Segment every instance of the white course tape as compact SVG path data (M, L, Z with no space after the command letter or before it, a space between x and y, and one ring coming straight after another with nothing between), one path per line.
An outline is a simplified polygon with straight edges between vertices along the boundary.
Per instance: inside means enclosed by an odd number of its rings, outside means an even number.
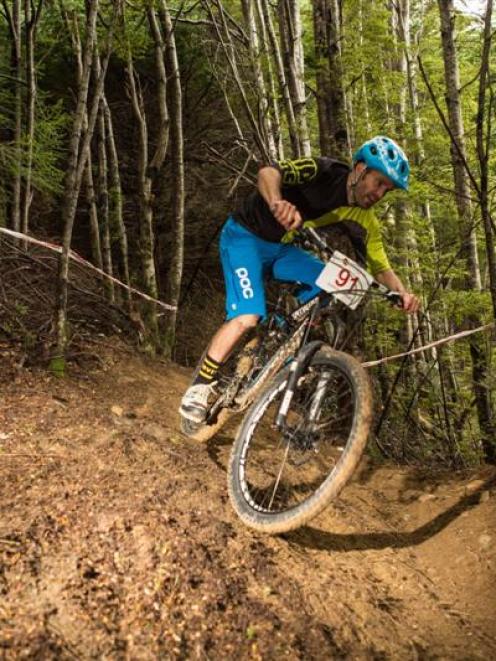
M469 336L476 333L485 331L495 327L495 321L477 328L466 330L430 343L421 347L409 351L375 360L362 363L362 366L368 368L431 349L437 346ZM177 306L172 306L162 302L134 288L127 285L121 281L99 269L70 249L69 257L75 261L83 265L131 292L168 310L177 310ZM58 253L62 253L62 247L57 245L36 239L32 237L15 231L0 227L0 232L5 234L46 248Z
M139 290L129 286L116 278L106 273L89 262L80 256L72 250L69 250L69 257L78 263L96 272L100 275L138 296L156 304L161 307L168 310L177 310L177 306L172 306L154 298L144 293ZM39 240L19 232L0 227L0 232L7 235L23 240L36 245L41 246L58 253L62 253L62 247L58 245Z
M476 333L485 331L495 327L495 322L492 322L474 329L459 332L459 333L446 337L410 351L382 358L374 361L370 361L362 363L362 367L371 367L400 358L418 353L432 348Z

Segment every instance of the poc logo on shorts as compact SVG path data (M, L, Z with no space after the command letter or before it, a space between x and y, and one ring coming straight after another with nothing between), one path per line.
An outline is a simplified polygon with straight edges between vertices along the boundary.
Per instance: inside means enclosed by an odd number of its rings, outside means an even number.
M248 271L246 268L242 267L235 270L235 272L239 279L242 292L244 298L249 299L253 298L254 294L251 284L251 282L248 276Z

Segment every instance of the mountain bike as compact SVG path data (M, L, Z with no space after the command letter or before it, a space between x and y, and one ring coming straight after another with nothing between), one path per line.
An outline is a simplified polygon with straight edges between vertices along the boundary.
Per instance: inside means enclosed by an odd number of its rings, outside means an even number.
M233 358L231 368L218 379L217 394L208 411L205 422L201 425L182 418L182 431L193 438L206 440L215 434L232 414L246 411L232 449L228 471L229 496L234 509L245 524L257 530L275 534L296 528L316 515L339 493L353 473L365 447L372 418L372 391L366 371L354 357L335 348L342 346L346 338L343 313L346 308L356 310L368 292L377 292L394 304L401 305L401 296L380 284L352 259L330 248L312 228L300 232L305 247L318 251L327 263L316 282L321 288L319 295L307 302L290 309L287 295L281 295L256 333ZM323 328L326 335L314 340L319 328Z

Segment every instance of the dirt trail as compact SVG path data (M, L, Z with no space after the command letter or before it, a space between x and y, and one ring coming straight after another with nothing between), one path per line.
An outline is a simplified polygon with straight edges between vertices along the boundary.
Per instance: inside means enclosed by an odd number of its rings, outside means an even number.
M0 657L5 658L225 658L496 659L496 515L496 473L491 469L463 475L430 475L393 467L375 467L365 461L354 481L339 500L309 526L280 538L262 537L240 525L228 504L225 469L230 445L229 430L202 446L183 438L177 431L176 408L189 373L179 367L155 366L140 357L120 352L109 352L101 369L88 375L75 373L65 381L25 370L2 369L0 417Z

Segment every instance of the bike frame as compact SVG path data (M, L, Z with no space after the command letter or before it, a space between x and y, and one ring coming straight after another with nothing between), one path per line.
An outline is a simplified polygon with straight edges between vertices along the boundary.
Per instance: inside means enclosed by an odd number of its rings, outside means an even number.
M228 407L233 413L242 412L252 403L264 387L291 358L290 373L283 398L276 419L276 426L281 429L285 421L298 379L313 356L326 342L320 341L308 342L310 330L314 326L319 313L324 310L329 311L332 306L336 306L338 302L332 293L322 291L310 301L302 304L288 315L284 315L284 321L290 326L296 325L290 336L281 345L253 381L236 393L230 402L223 393L214 404L209 414L207 422L211 421L222 408ZM306 229L303 233L304 238L311 247L325 251L328 259L332 257L332 251L313 229ZM374 280L370 287L397 305L401 299L400 295ZM267 327L276 326L281 315L277 308L268 317ZM311 412L311 420L316 421L318 413L318 403L316 399ZM319 392L323 393L325 384L320 384Z

